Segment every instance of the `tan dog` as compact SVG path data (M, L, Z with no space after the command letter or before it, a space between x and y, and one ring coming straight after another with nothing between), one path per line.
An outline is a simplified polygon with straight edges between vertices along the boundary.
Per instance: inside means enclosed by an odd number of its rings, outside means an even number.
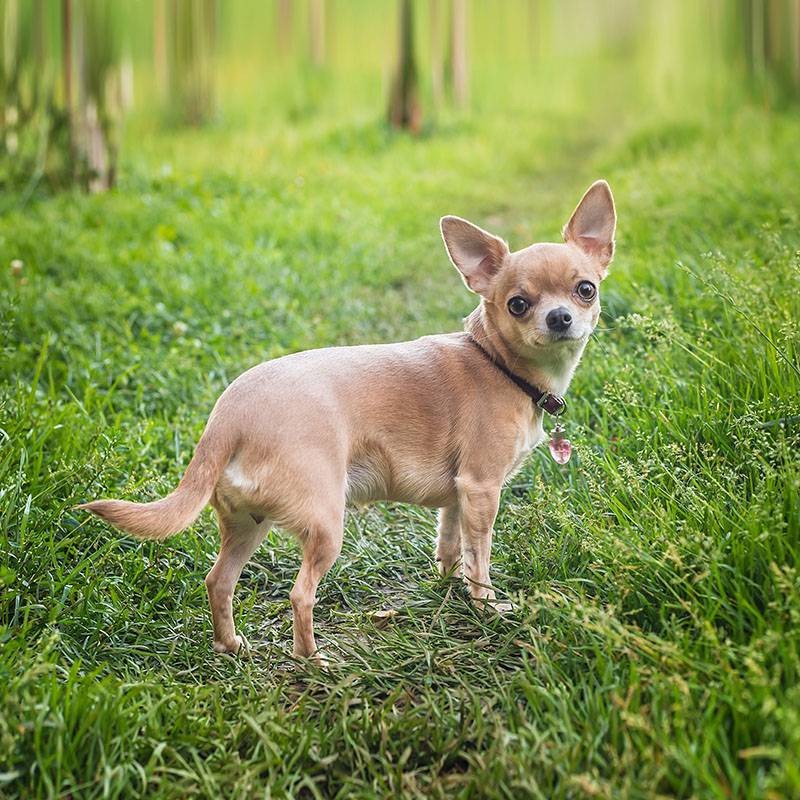
M116 526L144 539L163 539L189 526L210 501L217 513L221 536L220 553L206 580L214 627L214 650L236 653L244 643L233 627L232 598L240 573L272 525L287 528L303 545L303 562L291 594L295 655L309 657L317 654L312 618L318 584L341 551L346 504L383 500L410 502L440 508L436 557L444 575L460 566L474 601L502 611L510 606L496 601L488 572L493 530L502 483L518 468L526 454L543 440L542 411L519 386L527 382L545 393L564 394L599 315L598 287L613 256L616 217L612 195L605 181L597 181L587 191L563 231L565 244L542 243L511 253L505 242L459 217L443 217L440 227L449 256L481 303L466 320L466 332L431 336L404 343L319 349L286 356L251 368L232 383L218 400L182 481L167 498L147 504L102 499L82 506ZM558 402L547 394L541 404Z

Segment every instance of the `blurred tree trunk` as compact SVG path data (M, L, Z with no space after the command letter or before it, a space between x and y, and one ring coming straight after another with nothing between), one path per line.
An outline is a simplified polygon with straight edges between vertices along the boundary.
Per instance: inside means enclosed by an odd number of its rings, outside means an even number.
M781 34L786 31L786 4L783 0L779 0L780 5L776 5L775 0L766 0L764 8L764 19L763 23L764 33L763 41L764 61L767 70L773 74L780 69L782 58L782 39Z
M796 88L800 89L800 0L794 0L792 34L793 62L794 83Z
M3 102L0 108L0 128L2 132L2 142L4 154L13 158L17 154L19 147L19 131L24 113L22 107L20 85L19 20L19 7L18 0L7 0L2 5L2 19L2 80L0 87Z
M213 56L216 39L216 0L170 0L170 9L167 66L168 71L169 99L168 116L182 123L198 126L202 125L213 117L215 106L213 70Z
M741 0L739 6L746 67L755 89L768 103L775 99L779 102L796 101L800 93L800 0Z
M797 70L798 60L797 45L799 32L796 14L798 5L797 0L767 0L765 11L765 65L783 100L796 99L800 96L800 83Z
M291 51L293 19L293 11L292 0L277 0L276 9L276 28L277 48L282 57L286 57Z
M155 76L156 88L160 102L164 102L167 97L168 87L167 22L166 0L155 0L153 22L153 65Z
M111 17L113 10L102 0L62 0L63 73L65 114L67 123L72 180L93 193L113 188L116 178L117 157L116 130L120 114L118 61Z
M106 0L27 0L0 0L3 46L1 64L3 101L0 105L0 151L11 158L0 161L0 185L20 187L23 199L29 197L44 176L55 189L75 184L94 193L113 187L116 178L118 124L121 115L119 58L114 22L116 11ZM47 26L48 15L55 25Z
M113 187L116 181L117 159L117 132L121 114L120 91L120 59L114 31L112 6L103 0L83 0L84 8L81 30L81 67L82 107L86 155L88 168L87 183L90 191L101 191Z
M451 51L451 63L454 100L457 106L462 107L467 105L469 97L469 82L467 38L468 34L467 25L467 7L466 0L452 0L452 28Z
M0 0L0 99L0 173L0 187L25 185L25 195L32 191L43 175L53 126L52 109L54 103L52 77L53 72L48 62L44 36L45 20L43 0L26 0L26 4L20 4L19 0Z
M73 87L74 83L72 47L73 35L73 11L72 0L63 0L62 9L62 72L64 87L64 103L67 114L71 115L73 108Z
M438 109L442 107L444 96L444 86L445 80L443 42L444 34L442 0L429 0L430 16L430 41L431 63L431 80L432 96L434 108Z
M317 67L321 67L325 61L325 0L309 0L309 25L310 51L312 64Z
M415 133L420 132L422 119L418 87L418 79L414 47L413 0L400 0L399 43L398 64L391 92L388 113L389 122L394 128L407 129Z
M750 22L751 44L751 53L754 73L759 77L763 75L765 66L764 41L764 9L763 0L750 0Z
M33 62L35 71L31 93L31 109L42 109L47 101L49 85L48 54L45 42L45 32L46 20L44 0L34 0L32 18L33 29L32 34Z

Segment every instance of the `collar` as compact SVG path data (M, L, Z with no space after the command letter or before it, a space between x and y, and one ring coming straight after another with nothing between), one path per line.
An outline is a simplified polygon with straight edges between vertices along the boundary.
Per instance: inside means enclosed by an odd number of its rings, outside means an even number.
M544 392L509 369L502 363L494 358L472 335L467 334L468 341L474 345L488 361L489 361L510 380L531 398L535 406L540 408L552 415L558 417L566 411L567 405L563 397L552 393Z

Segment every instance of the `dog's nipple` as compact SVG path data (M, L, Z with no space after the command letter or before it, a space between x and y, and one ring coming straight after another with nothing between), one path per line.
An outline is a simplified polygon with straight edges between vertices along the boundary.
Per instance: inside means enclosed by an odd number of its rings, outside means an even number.
M565 438L563 429L561 425L557 424L551 434L549 445L550 452L554 460L561 465L566 464L570 459L572 451L572 447L570 441Z

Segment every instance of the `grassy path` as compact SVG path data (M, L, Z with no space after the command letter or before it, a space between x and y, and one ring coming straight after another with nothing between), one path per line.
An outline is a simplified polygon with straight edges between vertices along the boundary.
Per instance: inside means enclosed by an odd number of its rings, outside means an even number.
M250 157L248 174L237 172L210 137L177 141L170 163L136 162L120 191L106 197L61 196L0 218L2 253L23 259L26 282L3 275L0 379L0 795L146 796L787 797L800 793L800 522L799 441L800 195L799 120L751 111L727 121L623 128L601 149L582 131L568 161L555 161L566 120L518 120L512 135L498 123L409 143L360 128L282 142L238 143ZM244 367L265 357L320 344L405 338L455 327L472 303L445 262L434 221L445 211L473 216L517 244L555 235L585 183L604 173L616 191L620 216L619 258L604 290L604 321L573 386L569 432L580 457L563 471L538 452L504 494L493 564L496 584L519 605L511 620L487 618L473 611L459 587L437 579L432 563L433 515L413 507L379 506L350 517L344 554L321 589L317 624L338 663L326 674L291 663L288 594L299 560L293 541L275 532L245 571L237 597L237 620L255 649L249 661L213 656L203 583L217 540L210 516L164 546L137 545L67 510L92 494L157 495L176 482L216 394ZM389 607L399 613L382 628L373 615Z

